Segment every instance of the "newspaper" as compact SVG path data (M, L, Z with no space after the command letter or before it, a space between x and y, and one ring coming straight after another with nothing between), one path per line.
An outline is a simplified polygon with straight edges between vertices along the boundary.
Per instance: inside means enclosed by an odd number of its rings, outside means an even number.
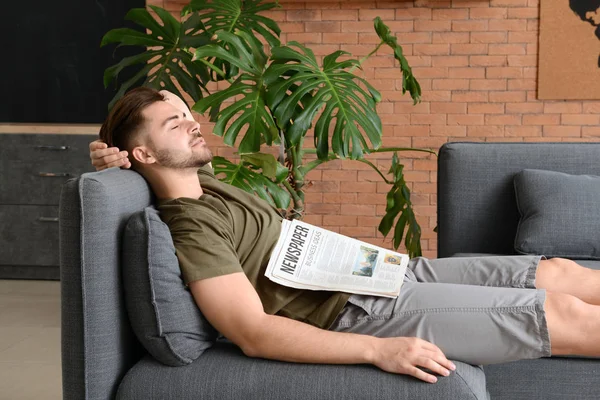
M289 221L284 219L280 236L271 256L264 276L281 285L300 289L338 291L395 298L400 292L409 256L373 245L297 220Z

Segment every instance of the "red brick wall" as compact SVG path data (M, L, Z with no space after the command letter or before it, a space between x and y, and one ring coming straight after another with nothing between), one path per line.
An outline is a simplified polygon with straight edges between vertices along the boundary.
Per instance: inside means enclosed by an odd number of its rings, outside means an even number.
M340 49L348 51L358 58L367 54L379 41L372 28L372 19L379 15L396 35L423 89L423 101L414 107L409 97L401 95L401 74L389 51L381 51L364 65L364 75L384 96L378 108L384 127L384 146L423 147L434 149L449 141L600 141L600 101L537 101L536 86L539 17L539 0L423 1L300 1L282 0L282 8L268 13L281 25L283 42L296 40L311 47L318 56ZM307 192L307 221L373 243L391 246L376 230L385 209L385 194L388 189L374 172L363 164L347 161L337 161L311 173L312 186ZM436 224L436 157L403 153L407 181L411 182L413 198L423 231L422 244L425 256L436 257L437 241L433 228ZM148 0L149 4L162 6L177 14L186 0ZM218 155L231 155L231 150L224 147L219 138L212 136L209 142ZM387 172L389 156L378 155L374 160ZM210 124L204 123L204 133L210 132Z

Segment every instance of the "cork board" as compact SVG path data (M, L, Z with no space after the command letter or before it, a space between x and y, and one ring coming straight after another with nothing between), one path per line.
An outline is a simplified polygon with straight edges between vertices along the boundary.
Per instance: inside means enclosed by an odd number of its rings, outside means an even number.
M541 0L538 83L538 99L600 99L600 0Z

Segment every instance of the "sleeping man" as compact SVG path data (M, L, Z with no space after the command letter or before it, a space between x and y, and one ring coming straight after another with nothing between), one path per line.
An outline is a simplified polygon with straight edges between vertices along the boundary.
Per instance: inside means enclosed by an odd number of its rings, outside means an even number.
M386 371L410 375L427 382L437 382L436 375L447 376L456 368L449 359L484 365L521 359L573 354L588 356L600 356L600 272L584 268L569 260L556 258L548 260L541 256L517 256L435 259L416 258L410 261L399 296L394 299L337 292L298 290L273 283L263 275L281 228L281 215L266 202L241 190L218 181L211 172L200 168L211 161L212 154L185 103L173 94L146 88L130 90L111 110L100 131L100 140L90 144L91 160L98 170L115 166L133 169L145 177L157 197L159 214L171 231L183 278L200 310L216 329L240 347L246 355L292 362L342 364L370 363Z

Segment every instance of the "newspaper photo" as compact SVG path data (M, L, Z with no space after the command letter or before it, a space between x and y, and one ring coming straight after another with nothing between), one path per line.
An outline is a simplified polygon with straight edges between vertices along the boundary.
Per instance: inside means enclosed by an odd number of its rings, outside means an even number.
M265 275L271 280L279 284L300 289L336 291L396 298L400 292L409 256L373 245L297 220L292 221L284 220L280 236L271 256Z

